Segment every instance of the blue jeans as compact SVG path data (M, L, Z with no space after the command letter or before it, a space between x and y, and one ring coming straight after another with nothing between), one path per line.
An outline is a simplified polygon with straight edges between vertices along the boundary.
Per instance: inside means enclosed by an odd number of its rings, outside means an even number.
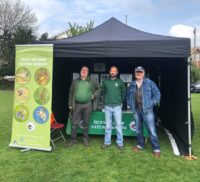
M136 123L136 127L137 143L137 147L141 149L145 148L144 147L144 142L145 144L143 133L143 121L147 128L151 142L153 150L153 152L160 152L160 147L156 131L155 124L155 119L153 111L149 111L144 113L144 112L140 110L136 110L136 114L135 112L134 116Z
M113 115L115 120L117 133L117 138L116 142L118 146L123 146L123 141L122 124L122 120L121 122L122 116L122 111L121 106L105 106L105 122L106 120L105 133L104 144L109 145L111 144L111 140L112 126L112 117Z

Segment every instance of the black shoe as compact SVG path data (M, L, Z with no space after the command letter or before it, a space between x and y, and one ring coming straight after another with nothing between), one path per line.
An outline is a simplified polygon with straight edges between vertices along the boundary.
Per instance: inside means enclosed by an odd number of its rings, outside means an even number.
M123 152L124 150L124 146L117 146L120 151Z
M70 142L65 144L64 147L67 148L71 147L77 144L77 142L71 141Z
M83 144L85 147L89 147L89 140L87 139L83 139Z
M103 149L107 148L111 146L111 143L110 145L106 144L104 144L100 147Z

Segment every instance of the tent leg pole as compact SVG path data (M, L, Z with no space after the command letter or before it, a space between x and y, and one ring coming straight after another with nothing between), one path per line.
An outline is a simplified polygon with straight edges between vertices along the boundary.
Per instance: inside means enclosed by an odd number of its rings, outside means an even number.
M191 141L191 100L190 85L190 76L191 64L190 66L191 62L189 57L188 60L188 79L187 77L188 81L188 135L189 151L189 156L190 158L192 154Z
M187 121L188 129L188 140L189 148L189 152L188 156L185 157L185 159L190 160L195 160L198 158L192 155L192 149L191 145L192 147L191 132L191 100L190 85L190 78L191 62L189 57L188 59L187 73L188 89L188 123Z

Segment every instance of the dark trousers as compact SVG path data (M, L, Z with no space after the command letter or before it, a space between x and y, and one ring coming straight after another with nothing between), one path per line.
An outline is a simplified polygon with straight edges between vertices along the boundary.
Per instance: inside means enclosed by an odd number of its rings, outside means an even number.
M82 125L83 131L83 140L88 140L89 137L88 136L89 123L90 115L92 111L92 103L90 102L88 103L83 104L77 103L75 105L75 110L72 114L72 125L71 140L72 142L76 142L77 138L77 131L79 124L81 120L83 121Z

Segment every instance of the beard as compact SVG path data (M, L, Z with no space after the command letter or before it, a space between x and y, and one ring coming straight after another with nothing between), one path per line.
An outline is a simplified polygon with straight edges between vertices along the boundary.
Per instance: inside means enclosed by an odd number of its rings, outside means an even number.
M117 74L110 74L111 79L112 78L116 78L117 76Z

